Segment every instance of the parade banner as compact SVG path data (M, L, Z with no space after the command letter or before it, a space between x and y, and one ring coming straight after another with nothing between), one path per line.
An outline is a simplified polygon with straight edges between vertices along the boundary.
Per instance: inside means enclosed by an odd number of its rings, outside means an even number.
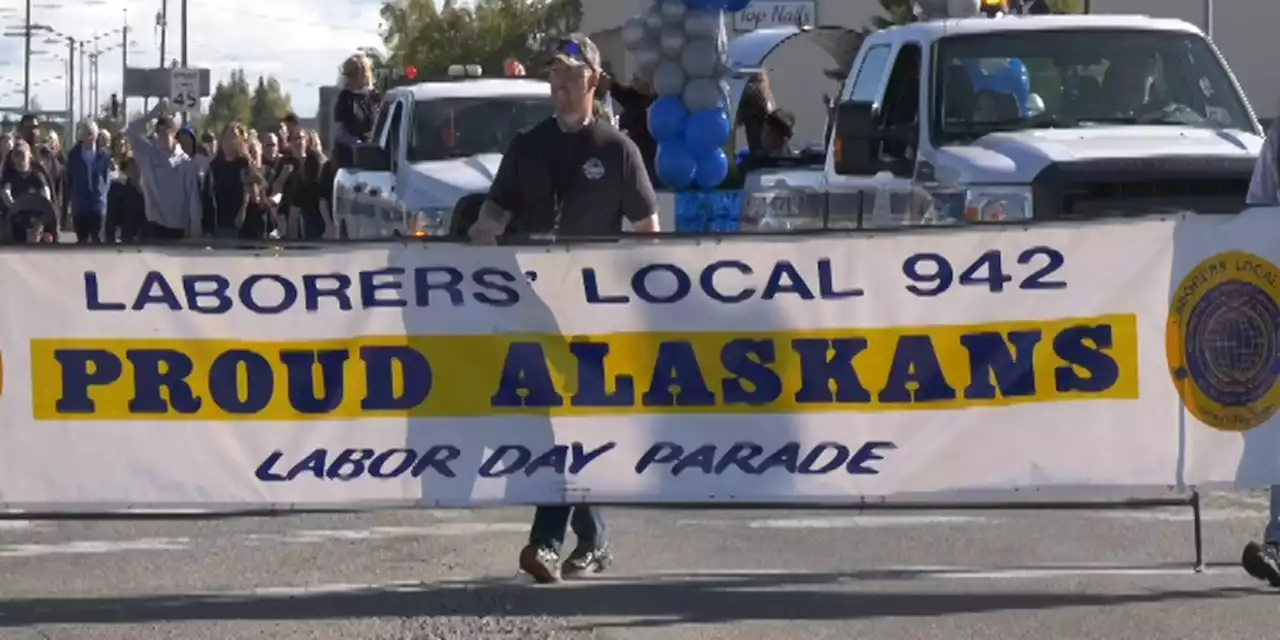
M1187 254L1179 240L1193 232L1172 218L1082 226L916 230L875 235L653 241L543 248L401 245L270 254L159 249L4 253L0 297L8 311L0 335L0 502L13 507L226 507L390 504L454 506L580 502L842 501L906 493L1057 487L1168 487L1179 481L1187 451L1178 430L1187 427L1165 349L1173 273L1190 274L1202 258L1231 249L1234 231ZM1194 441L1205 447L1240 450L1236 434L1203 428ZM1220 480L1232 459L1192 458L1199 477ZM1184 380L1220 382L1238 395L1213 358ZM1232 319L1207 319L1205 345L1234 328ZM1275 282L1253 272L1271 302ZM1271 317L1252 307L1239 311L1253 322ZM1224 362L1263 356L1236 348ZM1246 236L1265 245L1273 236L1247 230Z

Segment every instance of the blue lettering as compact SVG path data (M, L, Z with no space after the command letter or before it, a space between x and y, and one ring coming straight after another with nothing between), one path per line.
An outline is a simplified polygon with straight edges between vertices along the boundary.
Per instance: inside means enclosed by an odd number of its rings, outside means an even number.
M570 398L571 406L592 406L596 407L631 406L635 405L635 386L633 376L624 374L613 376L611 381L614 389L611 393L608 389L609 381L607 372L606 359L611 347L606 343L582 341L574 341L569 344L569 349L577 363L577 392Z
M817 339L794 339L791 343L792 349L800 356L800 369L801 385L794 395L795 401L802 404L871 403L871 394L862 384L853 363L854 359L869 347L865 338Z
M519 281L515 275L507 271L494 268L481 268L472 273L472 281L483 290L474 293L473 298L480 303L499 307L509 307L519 303L519 293L512 285Z
M269 404L274 393L274 375L270 364L265 357L248 350L231 350L220 355L214 360L209 373L209 393L214 403L226 412L234 414L253 414L264 410ZM240 390L243 386L246 395L241 397Z
M1000 333L994 332L964 335L959 340L969 354L970 370L970 385L963 391L967 399L997 399L997 394L1001 397L1018 397L1033 396L1036 391L1034 364L1035 349L1042 337L1041 332L1037 330L1009 332L1008 339ZM1013 352L1009 351L1011 342L1013 346Z
M420 405L426 401L433 387L433 371L427 358L420 352L407 346L366 346L360 348L360 357L366 366L367 392L361 403L361 409L368 411L386 411L407 410ZM398 397L395 392L397 366L403 383L402 392Z
M502 445L493 450L490 455L480 466L478 470L478 476L488 478L499 477L512 474L523 468L532 458L532 453L528 448L520 445ZM507 455L515 453L514 460L506 461Z
M817 261L819 280L819 297L824 300L838 300L865 296L865 290L855 287L843 290L837 290L831 260L827 258L823 258Z
M151 305L162 305L173 311L182 311L182 306L173 288L159 271L149 271L144 277L138 293L132 306L132 311L140 311Z
M85 271L83 275L85 292L86 306L88 311L120 311L124 310L128 307L122 302L102 302L100 298L100 286L97 273L93 271Z
M692 282L690 276L676 265L659 263L647 265L636 271L631 280L631 287L639 299L652 304L668 304L677 302L686 298L692 290ZM649 279L651 275L664 272L669 274L675 279L675 291L665 295L654 294L650 289Z
M957 394L944 375L931 338L926 335L906 335L899 337L885 388L878 395L880 403L903 403L954 400Z
M382 269L369 271L363 271L359 273L362 307L366 309L375 308L399 308L406 307L408 303L402 296L397 294L392 297L381 297L377 294L384 291L397 292L403 290L403 283L395 277L405 275L405 269L396 267L390 267Z
M420 267L414 269L415 305L422 307L430 306L431 291L442 291L447 295L451 304L456 307L464 305L464 296L460 286L464 280L464 276L461 271L453 267ZM443 281L433 281L435 275L443 275Z
M600 289L595 268L582 268L582 275L585 298L588 304L625 304L631 301L628 296L619 294L609 295L601 295Z
M761 300L771 300L782 294L794 294L804 300L815 300L814 294L799 272L790 261L778 261L771 272L761 295Z
M541 344L537 342L513 342L509 347L504 363L497 390L491 398L491 407L556 407L563 406L564 400L556 389L550 373L548 364Z
M643 395L641 401L644 406L714 406L716 401L714 394L707 387L704 376L691 343L684 341L663 341L659 346L649 388Z
M171 407L174 412L192 414L198 412L203 401L195 395L187 379L194 372L194 365L191 359L180 351L162 349L128 350L125 355L134 368L135 396L128 402L129 412L141 414L166 414Z
M302 276L302 285L304 304L305 309L309 312L319 311L321 298L332 298L337 302L338 308L342 311L351 311L353 307L350 291L352 284L351 278L345 274L336 273L332 274L307 274Z
M1053 352L1067 364L1054 369L1055 386L1059 392L1073 392L1094 393L1104 391L1116 385L1119 379L1119 366L1113 357L1105 352L1113 347L1113 328L1109 325L1067 327L1055 337L1053 343ZM1083 369L1083 374L1076 369Z
M55 351L53 355L60 367L62 384L60 394L55 406L59 413L94 413L96 406L89 393L92 387L109 385L117 380L123 375L123 362L109 351L98 349L65 349Z
M821 475L843 470L849 475L873 475L880 472L869 464L885 458L878 452L897 448L892 442L866 442L855 453L846 445L834 442L821 442L806 451L799 442L792 441L783 444L766 455L764 446L750 442L738 442L719 453L717 445L704 444L686 452L685 448L673 442L658 442L651 446L637 461L635 470L638 475L656 467L669 466L668 472L674 477L688 470L700 471L706 475L719 475L730 469L735 469L743 474L757 476L772 471L781 471L788 474Z
M736 294L723 294L715 287L715 277L720 270L732 269L745 276L753 275L753 271L750 266L743 262L735 260L724 260L712 263L702 270L700 277L700 287L706 296L718 302L729 304L747 301L756 293L756 289L749 286L742 286Z
M763 339L737 339L726 344L720 354L721 364L732 377L724 379L722 383L722 394L725 405L735 405L742 404L754 406L765 405L775 401L781 396L783 385L780 376L768 366L776 361L775 343L771 340Z
M285 454L280 450L273 451L255 470L255 477L262 482L288 482L303 476L319 479L350 481L367 475L378 480L398 478L407 474L415 479L430 471L442 477L454 478L458 475L449 464L461 457L461 449L452 445L433 445L423 452L408 448L395 448L382 451L366 448L351 448L339 450L331 456L329 450L321 448L313 450L299 460L283 473L277 470Z
M301 414L320 414L329 413L337 409L344 397L345 365L349 357L349 351L342 349L316 351L306 350L285 350L280 352L280 360L286 366L288 385L288 395L291 406ZM316 397L315 367L319 363L321 378L320 387L323 391L323 397Z
M210 274L211 275L190 275L182 277L182 282L188 308L198 313L213 315L225 314L232 308L233 303L227 293L231 285L229 280L223 276ZM205 299L210 299L210 304L206 305L201 302ZM209 285L203 288L199 285Z
M282 313L292 307L297 301L299 293L295 284L285 277L274 274L255 274L247 277L241 284L239 291L239 298L242 305L251 312L264 315L273 315ZM282 290L280 301L272 305L260 303L255 295L254 288L261 282L273 282L279 285Z

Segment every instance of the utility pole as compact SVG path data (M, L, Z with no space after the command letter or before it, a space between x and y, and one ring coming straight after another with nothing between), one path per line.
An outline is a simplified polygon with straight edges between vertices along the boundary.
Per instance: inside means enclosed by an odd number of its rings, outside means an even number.
M1214 29L1214 0L1203 0L1203 13L1204 31L1207 37L1212 41Z
M168 0L162 0L159 26L161 30L160 34L159 61L158 68L166 68L167 25L167 18Z
M189 0L180 0L181 30L181 68L188 68L188 28Z
M123 79L127 74L128 62L129 37L128 14L127 7L123 11L123 18L121 42L122 83L119 101L120 109L121 114L117 114L121 123L127 121L127 96L124 90L123 83Z
M23 108L24 112L30 110L31 92L32 24L32 0L26 0L25 7L24 46L25 50L24 59L24 106Z
M81 118L86 118L88 114L86 107L86 96L87 56L86 42L82 40L79 43L79 58L81 71L79 83L79 109Z
M67 65L68 69L67 84L67 109L70 114L69 119L72 124L77 122L75 110L75 88L76 66L75 62L76 54L76 40L72 37L67 36L68 52Z

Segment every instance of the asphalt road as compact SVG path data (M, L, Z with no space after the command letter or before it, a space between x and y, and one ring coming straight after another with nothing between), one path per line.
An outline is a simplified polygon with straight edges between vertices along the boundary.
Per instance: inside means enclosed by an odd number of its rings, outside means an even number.
M661 639L1000 639L1210 640L1275 637L1277 592L1252 581L1235 566L1241 544L1258 533L1264 517L1262 495L1230 495L1209 497L1204 513L1209 570L1193 574L1190 509L1131 512L973 512L845 515L829 512L612 511L611 527L618 560L612 572L574 583L541 588L516 575L514 561L530 516L529 510L427 511L195 522L0 523L0 640L84 638L111 640L272 638L277 639Z

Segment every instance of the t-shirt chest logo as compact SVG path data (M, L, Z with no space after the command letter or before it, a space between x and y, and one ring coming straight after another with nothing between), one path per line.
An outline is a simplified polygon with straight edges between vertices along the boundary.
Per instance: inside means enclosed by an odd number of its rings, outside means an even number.
M605 169L601 161L596 158L591 158L585 162L582 168L583 175L589 180L593 181L602 178L605 174Z

